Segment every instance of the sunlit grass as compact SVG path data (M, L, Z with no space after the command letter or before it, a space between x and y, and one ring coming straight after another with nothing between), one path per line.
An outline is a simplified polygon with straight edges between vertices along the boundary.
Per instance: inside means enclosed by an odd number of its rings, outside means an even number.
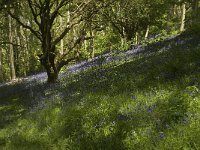
M199 131L199 121L198 119L199 109L194 107L199 106L200 96L190 96L188 92L196 92L194 89L186 90L182 93L177 92L176 88L174 92L162 89L145 93L133 93L135 96L117 95L113 97L101 94L89 94L77 102L71 102L64 105L56 104L40 111L29 115L23 119L20 119L8 128L7 132L6 141L7 141L6 146L8 149L13 147L21 149L28 144L37 146L38 149L64 149L117 149L146 149L160 147L164 146L167 150L167 143L173 146L171 137L174 139L173 143L178 144L176 148L181 148L180 146L188 147L195 146L199 146L198 139L200 139L200 135L192 133ZM194 139L193 143L187 143L186 140ZM5 130L3 130L0 135L5 134Z

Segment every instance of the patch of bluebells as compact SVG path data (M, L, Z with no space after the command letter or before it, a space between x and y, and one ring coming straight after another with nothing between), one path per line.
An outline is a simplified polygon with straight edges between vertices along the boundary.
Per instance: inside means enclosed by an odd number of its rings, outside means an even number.
M159 135L159 137L161 140L165 138L165 136L164 132L160 132Z
M127 115L122 114L118 114L117 116L117 120L122 121L126 121L130 119L131 118Z
M145 47L142 45L138 45L127 51L125 52L120 52L117 54L112 52L108 53L98 56L91 60L87 61L83 61L79 63L73 64L68 66L66 72L60 74L59 77L60 78L64 77L64 76L80 72L81 71L83 71L92 67L97 67L104 64L108 64L113 62L126 61L131 59L138 55L143 51L145 50ZM26 82L26 83L38 81L42 82L46 80L47 78L47 74L44 72L41 73L26 77L27 78L22 78L5 83L1 83L0 86L1 87L15 83L17 83L20 81Z
M147 112L152 114L154 111L156 107L156 105L154 104L152 105L147 108Z
M28 95L30 99L32 99L36 101L43 101L47 97L45 93L46 89L50 89L50 93L55 90L57 86L50 87L46 84L45 83L47 78L47 74L44 72L37 74L20 79L10 82L2 84L0 84L0 88L4 88L4 87L9 85L16 84L16 86L11 86L16 88L10 88L9 86L9 90L8 92L4 92L5 95L2 96L12 95L10 94L23 92ZM149 50L144 47L146 46L140 45L136 45L131 49L124 52L120 52L116 53L112 52L108 53L98 56L93 59L88 61L84 61L74 64L68 66L66 72L62 73L59 75L59 79L61 79L66 76L70 76L71 75L88 69L94 67L98 67L104 64L107 64L115 62L125 61L130 60L135 57L141 54L144 54L144 50L145 51ZM146 110L150 113L153 113L154 107L155 106L151 106ZM138 111L138 109L141 109L139 104L135 111ZM99 76L96 77L101 78L102 78L102 74L98 73ZM135 100L138 98L133 96L132 99ZM2 91L0 94L0 99L2 95ZM61 95L59 96L65 97L65 95ZM176 37L172 37L170 40L175 38ZM48 98L51 99L55 99L52 97ZM178 41L179 44L182 41ZM43 105L39 103L38 103L38 105ZM38 102L33 102L36 103Z
M182 120L183 125L184 124L189 124L190 123L189 119L185 118Z

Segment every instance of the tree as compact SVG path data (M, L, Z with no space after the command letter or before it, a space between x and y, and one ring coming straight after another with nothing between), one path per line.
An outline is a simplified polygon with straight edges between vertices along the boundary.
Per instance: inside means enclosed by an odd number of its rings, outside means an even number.
M14 7L10 7L8 11L11 17L15 19L20 25L27 29L31 31L31 33L35 35L41 44L41 54L39 55L40 61L46 70L48 77L48 82L55 82L58 78L58 74L63 66L66 65L73 60L75 60L78 58L76 56L71 54L71 53L86 37L86 33L84 29L84 21L91 17L96 13L98 9L105 5L102 1L83 0L85 1L67 0L24 0L23 3L24 7L21 7L21 15L20 17L11 12L11 9L14 9ZM72 41L73 43L67 48L65 52L61 53L58 53L57 46L66 35L72 35L69 33L77 26L79 26L80 30L78 38ZM55 32L55 28L59 19L59 16L65 16L66 11L70 11L70 16L69 21L60 31L60 29ZM25 11L26 5L29 9ZM70 57L68 57L69 53L70 53Z
M146 37L149 31L149 27L156 24L159 19L167 9L168 8L164 9L165 7L163 0L157 0L153 1L145 0L118 0L108 9L104 10L103 14L105 19L106 20L111 23L112 27L120 33L122 37L126 39L127 41L131 41L136 37L137 37L139 32L144 32L144 38L146 33Z
M0 46L0 82L4 81L3 80L3 73L2 60L2 48Z
M199 0L191 0L192 10L193 19L196 19L198 17L199 9L198 11L199 4Z
M186 11L186 4L184 3L183 2L182 6L181 19L181 23L180 30L182 33L185 29L185 25Z
M13 44L13 38L12 29L13 31L12 26L12 19L10 15L8 15L9 21L9 42L12 44L9 44L9 48L10 52L9 54L10 62L10 66L11 78L13 81L16 77L15 67L14 62L14 50L12 42Z

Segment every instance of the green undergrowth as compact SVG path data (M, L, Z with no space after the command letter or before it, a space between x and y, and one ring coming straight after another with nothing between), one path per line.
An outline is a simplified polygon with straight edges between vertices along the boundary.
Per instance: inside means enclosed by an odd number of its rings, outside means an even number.
M134 58L128 62L119 62L114 65L109 65L91 69L85 71L65 78L57 85L37 92L37 94L44 96L45 102L45 107L40 107L40 103L35 107L30 110L31 105L30 92L23 95L17 94L2 99L0 110L1 116L0 145L0 149L11 150L56 150L77 149L94 150L98 149L103 150L119 150L127 149L134 150L196 150L200 149L200 73L200 50L198 38L192 39L193 43L190 40L184 44L179 45L175 44L168 50L160 52L160 47L155 45L152 51L147 55L143 54ZM37 84L36 88L41 86ZM34 100L38 100L35 96Z

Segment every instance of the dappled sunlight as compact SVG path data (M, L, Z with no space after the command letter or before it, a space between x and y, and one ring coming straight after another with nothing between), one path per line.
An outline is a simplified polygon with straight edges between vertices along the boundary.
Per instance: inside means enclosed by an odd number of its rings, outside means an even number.
M200 150L200 0L82 0L0 0L0 137L0 150Z
M25 119L21 119L16 122L16 125L9 127L9 137L6 138L13 144L17 146L24 146L20 144L23 139L29 143L37 143L40 150L46 147L56 147L60 146L64 148L71 147L80 149L97 147L106 148L114 148L118 149L125 148L137 147L138 149L142 148L154 147L156 143L158 147L163 144L163 141L168 142L172 139L168 138L173 135L173 139L176 132L176 126L180 126L182 131L186 128L195 128L196 132L199 129L195 127L197 125L199 110L198 108L194 108L199 102L200 96L197 94L198 90L196 87L187 87L184 92L179 93L174 86L174 91L160 89L149 91L144 93L132 92L134 96L120 95L112 96L100 94L89 94L84 97L78 102L69 102L63 105L57 103L56 105L47 108L38 112L33 113ZM184 132L181 135L177 133L176 137L185 136L192 133ZM2 130L1 137L4 134Z
M135 57L127 61L121 60L116 63L105 64L101 66L87 69L79 73L70 74L62 77L61 81L55 84L46 84L42 81L34 82L18 83L12 86L5 87L1 87L1 103L0 110L1 116L0 145L8 149L26 149L29 147L40 150L48 149L117 149L152 149L179 149L182 147L191 147L196 149L200 146L199 125L200 106L199 85L199 80L200 75L198 66L199 62L197 55L200 55L199 48L192 47L182 51L182 48L175 46L173 50L166 51L161 53L156 51L150 55L146 56ZM14 96L9 93L6 89L10 89ZM25 83L30 85L24 86Z

